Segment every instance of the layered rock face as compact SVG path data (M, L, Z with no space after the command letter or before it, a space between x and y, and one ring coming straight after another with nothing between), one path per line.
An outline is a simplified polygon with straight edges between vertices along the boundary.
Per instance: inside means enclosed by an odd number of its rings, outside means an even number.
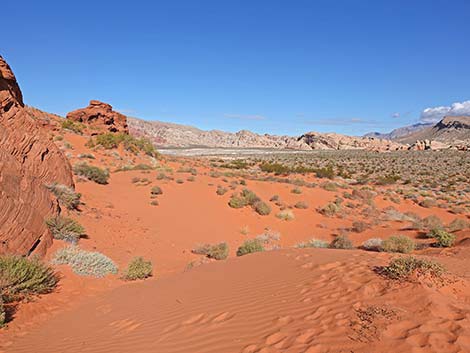
M51 234L45 224L45 220L58 212L58 207L57 203L45 186L54 182L73 187L72 171L68 160L36 122L25 110L21 91L14 75L5 60L0 56L0 254L10 253L26 255L32 252L43 253L52 241Z
M100 131L119 132L128 134L129 133L126 116L113 110L111 105L95 100L91 100L89 106L85 108L76 110L68 113L66 118L73 121L83 123Z

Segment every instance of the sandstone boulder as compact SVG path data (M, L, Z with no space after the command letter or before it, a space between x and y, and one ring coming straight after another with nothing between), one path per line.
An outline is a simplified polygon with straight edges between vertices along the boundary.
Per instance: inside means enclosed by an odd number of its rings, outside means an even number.
M127 116L113 110L111 105L95 100L91 100L89 106L85 108L76 110L68 113L66 118L73 121L83 123L94 128L98 131L129 133L127 121Z
M25 110L21 91L14 75L9 66L0 55L0 253L11 253L27 255L33 251L42 254L52 241L51 234L43 221L58 212L58 204L44 185L55 182L69 186L73 186L71 167L65 156L48 137L35 120L31 118Z

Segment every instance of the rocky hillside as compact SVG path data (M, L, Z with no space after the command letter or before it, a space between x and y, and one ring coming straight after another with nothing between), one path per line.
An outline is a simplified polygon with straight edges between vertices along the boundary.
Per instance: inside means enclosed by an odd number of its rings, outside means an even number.
M69 186L73 186L71 167L65 156L49 138L38 122L30 116L24 105L21 91L14 75L9 66L0 55L0 253L13 253L26 255L35 250L41 252L53 241L51 235L45 224L45 219L58 212L58 205L45 185L55 182Z
M412 134L420 131L434 125L433 123L417 123L415 124L406 126L395 129L388 133L372 132L364 135L364 137L372 137L380 139L393 140L397 140L401 138L404 138Z
M205 131L194 127L170 123L155 121L146 121L134 118L128 118L128 122L130 133L139 136L145 136L155 143L159 147L207 147L230 148L263 148L286 149L308 150L317 149L359 149L380 150L380 151L401 149L401 145L397 143L368 137L354 137L331 133L319 133L313 132L307 133L298 137L263 134L257 134L246 130L242 130L235 133L225 132L217 130Z
M427 140L434 141L441 144L452 146L470 145L470 116L446 116L439 122L433 126L427 128L420 131L399 139L400 142L405 143L413 143L418 140Z

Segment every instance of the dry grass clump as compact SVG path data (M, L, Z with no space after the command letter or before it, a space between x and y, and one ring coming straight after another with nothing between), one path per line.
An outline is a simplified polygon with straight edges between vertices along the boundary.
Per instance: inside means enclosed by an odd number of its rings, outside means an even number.
M137 257L133 258L126 269L125 269L121 278L125 280L131 281L140 279L144 279L152 276L153 267L151 261L147 261L142 257Z
M249 205L260 215L267 215L271 213L271 208L264 202L253 192L247 189L243 189L240 194L234 194L229 201L229 206L233 208L242 208Z
M388 266L386 266L381 269L381 273L387 277L394 280L411 280L413 276L422 277L430 277L433 279L440 279L446 271L444 267L440 264L431 260L421 259L411 256L406 256L392 259Z
M52 263L60 265L63 264L70 265L73 271L74 272L79 275L86 276L103 277L109 274L117 274L118 269L115 263L108 257L98 252L91 252L83 250L76 246L70 246L58 250L55 254Z
M330 244L329 247L335 249L351 249L353 248L353 244L352 242L346 234L345 234L337 236Z
M429 216L423 219L416 218L414 222L412 224L410 228L411 229L419 230L424 231L428 231L432 229L441 228L443 228L443 223L439 217L432 215Z
M341 206L336 203L332 202L329 203L322 207L317 210L319 213L328 217L331 217L337 215L340 211L341 210Z
M248 254L257 252L261 252L265 250L262 241L258 239L249 239L251 240L246 240L237 250L237 256L242 256Z
M220 186L217 186L216 194L220 196L224 195L228 190L228 189L224 187L219 185Z
M294 219L295 217L293 211L288 209L285 209L276 214L276 217L282 220L289 221Z
M297 186L295 189L294 187L291 191L291 193L296 194L301 194L302 192L303 191L299 188Z
M262 201L256 201L252 206L255 211L259 214L263 216L265 215L269 215L271 213L271 209L269 205Z
M437 205L437 201L429 197L426 198L425 198L418 203L421 207L427 208L436 207Z
M74 189L65 185L60 184L56 183L52 183L54 184L46 185L46 188L52 192L56 197L59 201L60 204L71 210L77 209L80 204L81 193L76 193Z
M404 235L396 235L389 238L383 241L382 247L385 252L408 253L409 253L415 249L415 245L414 241L410 238Z
M89 165L85 162L76 164L73 168L73 170L76 175L81 176L87 179L95 182L99 184L107 184L109 177L109 171L102 169L98 167Z
M328 248L330 244L326 241L318 239L313 238L309 240L308 241L299 243L294 246L297 248Z
M466 229L470 227L470 223L464 219L456 218L447 226L447 228L450 232L454 232L459 231Z
M306 209L308 208L308 204L306 202L301 201L297 202L294 206L295 208L300 209Z
M73 120L65 119L61 122L61 125L62 129L71 131L78 134L82 134L85 127L85 125L81 123L72 121Z
M85 230L83 226L73 219L66 217L60 216L56 216L46 220L46 224L49 228L54 238L54 239L63 240L72 243L77 243L82 236L85 235Z
M98 135L91 139L87 142L87 146L92 148L98 146L108 149L116 148L121 144L124 148L124 149L134 154L139 154L137 153L142 152L149 156L156 158L160 156L159 155L152 142L146 138L137 138L127 134L121 133L106 133Z
M355 232L359 233L363 232L369 228L371 226L367 223L362 221L354 221L352 225L352 230Z
M225 242L220 242L222 243L214 244L205 244L201 245L191 251L195 254L204 255L209 258L217 260L223 260L227 258L229 254L229 248L227 243Z
M382 251L383 249L383 240L380 238L372 238L367 240L362 244L362 248L369 251Z

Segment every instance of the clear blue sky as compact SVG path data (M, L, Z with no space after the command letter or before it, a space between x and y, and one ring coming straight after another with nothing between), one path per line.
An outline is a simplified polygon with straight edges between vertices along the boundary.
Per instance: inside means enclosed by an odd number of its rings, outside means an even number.
M383 131L418 120L423 109L470 100L470 0L387 1L371 0L277 1L179 0L155 1L30 1L3 0L2 4L0 53L8 60L18 78L27 104L62 115L69 111L86 105L91 98L108 102L126 114L152 120L161 120L195 125L201 128L230 130L249 129L260 133L295 134L313 130L358 134L374 130Z

